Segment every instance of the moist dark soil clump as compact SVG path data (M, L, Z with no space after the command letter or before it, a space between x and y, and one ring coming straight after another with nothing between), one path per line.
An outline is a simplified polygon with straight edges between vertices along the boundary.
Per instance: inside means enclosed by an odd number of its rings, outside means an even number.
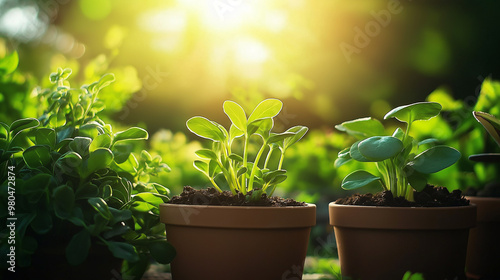
M402 197L394 197L390 191L385 191L374 194L356 194L349 197L336 200L336 204L351 205L378 206L403 207L441 207L464 206L469 205L469 201L465 199L460 190L456 190L449 192L445 187L435 187L428 185L420 192L414 192L414 202L409 201Z
M181 194L172 198L168 203L175 204L202 205L233 206L264 206L273 207L296 206L306 206L306 203L296 201L292 199L286 199L278 197L269 197L264 192L260 197L252 198L253 191L248 192L247 195L240 193L234 195L229 191L218 192L215 188L212 188L197 190L189 186L185 186Z

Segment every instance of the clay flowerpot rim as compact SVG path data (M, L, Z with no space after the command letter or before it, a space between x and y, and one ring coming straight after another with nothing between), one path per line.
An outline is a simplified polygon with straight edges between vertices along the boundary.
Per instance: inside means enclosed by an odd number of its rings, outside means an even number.
M438 230L469 228L474 227L476 222L476 205L448 207L395 207L373 206L343 205L332 202L329 204L330 224L337 227L367 228L380 229L394 229L411 230L415 229Z
M473 204L478 205L477 216L479 222L500 222L500 198L496 197L484 197L470 196L466 196L466 200L467 198Z
M252 206L224 206L202 205L170 204L164 203L160 205L160 221L168 225L192 226L201 227L236 228L260 228L264 229L279 228L291 228L310 227L316 225L316 205L310 204L303 206L270 207Z

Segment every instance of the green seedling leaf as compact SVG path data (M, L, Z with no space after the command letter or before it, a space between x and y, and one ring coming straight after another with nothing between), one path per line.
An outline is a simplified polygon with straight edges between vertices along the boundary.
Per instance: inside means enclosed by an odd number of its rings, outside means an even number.
M275 185L280 183L286 180L287 177L288 176L280 174L282 175L278 175L272 179L269 183L271 185Z
M200 137L208 139L215 141L223 141L225 138L224 134L221 130L217 124L205 118L201 117L193 117L186 122L187 126L190 131Z
M496 163L500 162L500 154L498 153L487 153L483 154L478 154L469 156L469 160L475 161L477 162Z
M223 105L223 109L225 113L230 119L233 125L237 128L242 131L246 131L247 127L247 120L246 115L243 108L239 105L236 103L232 101L225 101Z
M84 229L83 230L74 235L71 239L66 249L66 257L69 264L74 265L78 265L84 262L87 258L88 254L91 244L91 238L89 232Z
M270 137L271 131L274 125L274 120L270 118L265 118L267 119L263 119L255 121L251 124L249 126L249 131L253 132L248 134L252 134L254 133L260 136L264 139L264 141ZM256 125L257 129L254 129Z
M208 166L208 173L209 177L214 178L220 171L221 170L216 160L210 160Z
M361 141L362 140L355 142L351 147L349 152L352 159L353 159L360 162L376 162L377 160L365 157L359 150L359 145Z
M238 178L242 175L246 173L248 170L248 168L243 166L239 168L237 172L237 176Z
M263 180L266 182L270 182L276 177L280 175L282 175L286 174L286 170L274 170L269 172L263 173Z
M87 199L98 196L99 192L98 188L96 185L89 182L86 183L78 187L75 193L75 198L78 199Z
M283 104L280 100L276 99L267 99L259 103L256 107L251 114L248 119L249 124L257 120L267 118L272 118L279 114L282 108Z
M52 148L54 148L56 143L56 134L54 129L46 128L37 128L35 132L35 141L37 145L46 145Z
M487 113L475 111L474 110L473 114L477 121L481 123L481 125L485 128L487 132L491 135L498 145L500 145L500 120L499 120L492 115Z
M296 134L291 132L282 132L284 133L275 134L277 133L272 133L267 142L269 144L271 144L279 142L286 141L286 139L296 136Z
M124 259L131 262L135 262L139 260L139 257L135 248L133 245L127 243L121 242L108 241L107 244L109 249L112 253L114 257L122 259Z
M379 181L379 183L382 179L376 176L375 176L370 173L363 170L359 170L351 173L345 177L341 185L342 188L346 190L351 190L366 186L373 183Z
M206 149L202 149L195 152L195 154L201 158L208 159L218 160L217 159L217 155L212 150Z
M194 166L195 168L203 173L208 175L208 164L205 162L196 160L195 162L194 160Z
M56 161L56 165L59 169L61 171L66 174L72 175L78 175L78 173L73 171L79 168L82 164L82 158L78 153L74 152L68 152L63 155Z
M422 146L428 144L434 144L439 143L439 140L434 138L430 138L419 142L418 145L418 146Z
M360 142L358 145L358 149L362 156L369 159L373 161L382 161L389 158L393 157L402 151L403 147L403 143L398 139L394 137L388 136L374 136Z
M421 191L426 187L427 183L427 179L423 174L419 173L413 169L411 168L406 168L405 171L406 172L408 181L413 188L417 191Z
M53 226L53 222L51 214L45 211L39 211L36 215L36 216L30 224L32 229L38 234L42 235L47 233L51 230Z
M291 146L297 142L304 137L308 130L308 128L304 126L295 126L285 131L285 133L294 133L295 135L289 138L286 138L283 143L283 150L285 151Z
M436 116L440 113L442 107L439 103L433 102L418 102L420 103L415 103L408 105L400 106L392 110L385 115L383 119L395 118L403 122L410 123L419 120L427 120Z
M110 239L114 237L121 236L129 232L130 231L130 227L129 226L125 226L121 224L116 224L112 229L105 232L101 235L106 239Z
M10 127L10 132L12 136L14 136L20 132L24 130L30 129L38 126L40 123L37 119L31 118L27 118L23 119L20 119L13 122Z
M348 157L348 158L343 157L345 158L337 158L334 163L334 167L337 168L338 168L343 165L353 160L351 159L353 158Z
M380 136L385 135L385 130L381 122L376 119L370 117L362 118L351 121L344 122L339 125L337 125L334 127L340 131L343 131L359 139L362 139L373 136Z
M165 240L161 241L159 241L150 243L148 247L152 257L159 263L163 264L167 264L171 263L176 255L176 251L174 247L169 243Z
M72 70L69 68L65 68L60 74L60 78L65 80L69 78L69 77L72 73Z
M423 174L428 174L437 172L450 166L457 162L461 155L459 151L453 148L446 146L435 146L423 152L416 156L414 160L408 163L408 166Z
M147 140L148 138L148 132L145 130L141 128L137 127L132 127L124 131L116 133L114 136L114 143L121 141L128 140Z
M231 140L231 141L235 139L244 135L244 132L236 127L234 124L231 124L230 130L229 132L229 136Z
M88 199L88 202L99 214L101 216L106 220L108 221L112 219L113 217L106 202L101 198L99 197L96 197Z
M112 151L106 148L99 148L92 152L91 152L87 162L87 171L89 174L92 173L97 170L108 168L113 161L114 156L113 155Z
M91 145L92 139L87 137L75 137L71 143L69 143L69 148L73 151L81 155L81 156L85 156L88 154L90 145Z
M23 157L26 164L31 168L37 168L48 165L51 161L50 149L46 146L37 145L27 148L23 153Z
M132 218L132 214L130 210L127 209L119 210L112 207L109 207L109 211L110 211L112 215L111 224L113 225L119 222L123 222L128 220Z
M14 51L0 59L0 75L6 75L11 73L15 71L17 68L19 61L19 59L17 51Z
M100 148L110 148L112 140L111 141L111 136L107 134L103 134L96 136L92 142L89 148L89 151L92 152Z
M243 158L240 155L233 153L229 155L229 157L230 159L235 161L238 162L243 162Z
M75 202L75 195L72 188L66 185L62 185L54 189L53 193L54 203L54 208L56 216L62 219L67 219L71 217Z

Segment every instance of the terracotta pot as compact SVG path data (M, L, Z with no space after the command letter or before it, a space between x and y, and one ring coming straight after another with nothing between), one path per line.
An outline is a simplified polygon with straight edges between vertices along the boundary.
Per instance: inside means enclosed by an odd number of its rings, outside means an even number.
M257 280L302 279L302 273L311 226L315 225L316 206L310 203L306 206L288 207L239 207L196 205L160 204L160 220L166 224L167 239L176 248L177 254L171 265L173 280L195 280L206 279L229 280Z
M477 206L477 226L470 231L466 266L467 268L467 275L472 278L500 279L500 198L474 197L467 197L471 202Z
M476 217L476 206L418 208L414 207L386 207L339 205L332 202L329 206L330 224L334 226L342 274L350 279L381 279L388 280L395 279L400 280L407 271L423 273L426 280L437 279L465 279L465 264L467 244L469 229L475 225Z

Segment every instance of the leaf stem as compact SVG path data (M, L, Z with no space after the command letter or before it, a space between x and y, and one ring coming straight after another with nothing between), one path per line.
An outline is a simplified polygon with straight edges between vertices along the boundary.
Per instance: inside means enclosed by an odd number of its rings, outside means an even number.
M267 144L268 143L264 142L259 151L254 161L249 180L248 191L253 190L253 185L255 173L258 167L258 164L263 153Z

